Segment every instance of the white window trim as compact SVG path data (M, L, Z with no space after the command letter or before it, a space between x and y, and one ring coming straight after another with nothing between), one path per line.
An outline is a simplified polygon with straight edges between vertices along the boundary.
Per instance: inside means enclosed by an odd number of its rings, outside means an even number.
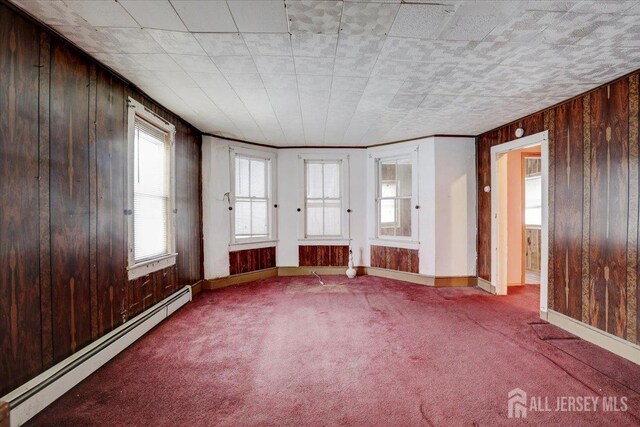
M418 171L418 146L407 150L397 151L392 154L385 155L381 153L373 157L373 172L374 194L373 201L374 223L374 237L370 241L385 242L418 243L418 225L419 219L418 210L414 207L419 206ZM412 184L411 207L411 236L384 236L379 233L380 227L379 216L380 214L378 206L380 195L379 177L380 171L380 162L404 159L411 158L412 170Z
M158 116L135 100L129 97L127 101L128 107L128 125L127 162L126 179L127 187L126 209L128 233L128 279L132 280L176 264L177 257L175 231L175 218L177 213L175 195L175 126ZM168 133L170 139L169 162L169 198L170 202L168 240L168 253L140 262L136 263L134 249L135 245L134 222L134 179L135 122L137 116Z
M234 210L229 210L230 232L230 248L239 247L235 250L247 249L246 245L251 245L259 243L274 243L277 239L276 203L277 198L276 183L277 158L274 152L231 146L229 149L229 162L230 180L229 205ZM235 232L235 211L236 207L235 192L235 176L236 168L235 163L236 155L263 160L267 160L267 196L268 232L266 237L258 238L252 238L236 239Z
M299 184L298 199L298 205L301 209L298 224L298 241L302 243L310 244L314 242L333 242L337 241L349 243L350 241L350 204L350 158L349 154L337 153L304 153L298 155L298 180ZM341 161L341 234L332 236L306 236L306 178L305 161L323 161L332 162Z

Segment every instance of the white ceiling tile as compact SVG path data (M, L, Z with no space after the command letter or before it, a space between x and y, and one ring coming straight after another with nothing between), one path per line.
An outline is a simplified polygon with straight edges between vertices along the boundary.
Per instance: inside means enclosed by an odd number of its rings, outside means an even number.
M215 34L193 34L201 46L209 56L234 55L244 56L249 55L249 51L241 34L233 33L226 34L220 33Z
M295 75L296 71L294 65L293 58L290 56L254 56L253 58L256 66L260 74Z
M260 74L233 74L226 77L229 84L232 88L238 92L244 90L260 90L264 88Z
M32 15L40 19L45 23L52 26L78 26L89 25L89 23L61 0L13 0L11 1Z
M60 26L55 28L66 36L65 37L82 49L89 53L116 53L120 52L120 47L117 42L108 33L104 32L102 28L74 26Z
M441 32L439 38L445 40L461 40L480 41L485 37L498 25L518 10L519 3L516 1L512 2L490 1L485 1L481 2L463 2L454 15L447 23Z
M267 33L272 32L288 32L288 28L285 9L284 5L284 1L264 0L256 0L230 1L227 2L239 31L242 32L256 33L261 32Z
M159 78L165 85L172 88L181 87L188 87L193 88L198 87L195 81L184 71L154 71L153 74Z
M359 34L386 35L391 27L399 8L399 4L377 3L345 3L343 9L343 14L340 31L346 34Z
M292 91L297 94L297 80L295 76L291 75L285 75L273 74L261 73L261 77L264 85L267 90L283 90Z
M333 73L334 58L332 57L327 58L305 57L295 57L295 68L296 74L301 75L306 74L331 76Z
M147 70L156 71L182 71L179 65L167 54L137 54L132 56L135 60L137 62Z
M219 71L213 62L210 58L206 56L196 55L182 55L172 54L171 57L184 71L189 72L218 73Z
M605 13L623 13L630 9L638 4L637 0L613 0L599 1L589 0L587 1L581 1L573 6L570 10L571 12L580 13L596 13L600 14Z
M319 34L295 33L291 35L291 42L293 54L295 56L326 57L335 55L338 36L337 34Z
M145 68L141 65L134 59L134 55L130 54L108 53L94 53L93 56L107 66L112 68L121 73L125 72L134 71L145 70Z
M168 0L119 0L119 2L133 17L142 27L147 28L178 31L188 31L184 25Z
M193 34L187 32L183 32L160 30L145 30L164 50L166 53L173 54L198 55L207 55L200 46Z
M109 37L115 41L118 46L118 50L123 53L138 53L142 54L155 53L163 53L164 51L160 45L144 30L137 28L105 28L100 30L108 34Z
M251 56L216 56L211 58L220 71L224 74L257 74L258 72Z
M389 33L390 36L432 39L436 39L439 33L453 15L456 9L454 6L439 4L402 4Z
M336 53L336 56L343 57L359 57L367 55L378 55L382 49L385 42L386 37L384 36L363 34L365 35L356 35L346 34L342 33L339 37L338 45Z
M170 0L173 6L187 28L190 32L237 32L238 30L234 22L228 6L225 1L215 0Z
M275 34L243 34L243 36L245 43L252 55L275 55L280 56L292 54L290 38L289 34L283 33L277 33Z
M286 9L289 22L289 32L294 33L331 34L337 34L339 29L343 3L342 1L328 1L286 0Z
M336 57L334 65L334 76L359 77L368 77L371 73L378 58L374 55L366 55L368 56L354 57Z
M94 0L90 1L82 0L65 0L65 3L92 26L105 27L139 27L138 23L130 15L120 4L112 0Z

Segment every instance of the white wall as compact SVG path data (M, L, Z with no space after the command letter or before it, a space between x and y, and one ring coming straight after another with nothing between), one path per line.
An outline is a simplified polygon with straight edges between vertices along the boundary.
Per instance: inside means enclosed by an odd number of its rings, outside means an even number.
M436 137L368 149L289 149L269 150L276 153L277 211L277 266L298 266L298 244L350 244L347 239L325 241L313 240L301 240L300 226L304 216L297 212L298 207L303 208L301 197L301 156L323 153L349 156L350 233L355 265L370 266L369 245L375 244L418 249L420 256L419 274L434 276L475 276L476 221L475 139L471 138L452 138ZM374 158L417 150L418 167L417 222L418 231L416 240L399 242L375 240L375 189ZM249 148L253 146L205 136L203 140L203 219L205 270L205 278L225 277L229 274L228 257L230 238L230 212L224 194L229 191L229 147L234 145ZM258 243L241 247L257 247Z

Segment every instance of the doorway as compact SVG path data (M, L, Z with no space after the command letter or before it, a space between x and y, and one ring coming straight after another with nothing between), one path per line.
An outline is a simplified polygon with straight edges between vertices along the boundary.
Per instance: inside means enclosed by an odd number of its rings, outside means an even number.
M509 286L523 286L528 282L540 284L540 315L546 318L547 304L548 241L548 193L548 131L540 133L514 140L491 148L491 238L492 253L491 260L491 288L494 293L500 295L508 294Z

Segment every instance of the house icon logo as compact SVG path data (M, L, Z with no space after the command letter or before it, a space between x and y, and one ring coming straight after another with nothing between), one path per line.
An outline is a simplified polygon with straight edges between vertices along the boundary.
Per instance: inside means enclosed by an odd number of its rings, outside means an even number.
M527 393L519 388L515 388L508 392L508 418L527 418Z

